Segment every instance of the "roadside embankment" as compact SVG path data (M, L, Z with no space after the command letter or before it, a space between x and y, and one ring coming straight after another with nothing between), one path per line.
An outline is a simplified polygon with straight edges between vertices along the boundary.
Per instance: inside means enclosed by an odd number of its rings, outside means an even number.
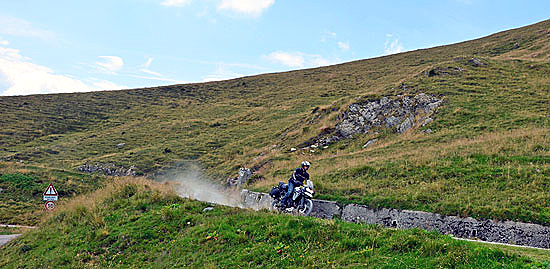
M383 225L387 227L402 229L419 228L427 230L431 230L461 238L476 239L484 241L511 244L550 249L550 228L542 225L508 221L477 220L472 218L462 218L455 216L444 216L434 213L407 210L387 209L371 209L363 205L351 204L343 206L335 202L314 199L313 209L310 215L314 217L329 219L338 218L350 222L356 222ZM266 193L253 192L245 189L241 193L244 207L257 209L270 208L272 198Z

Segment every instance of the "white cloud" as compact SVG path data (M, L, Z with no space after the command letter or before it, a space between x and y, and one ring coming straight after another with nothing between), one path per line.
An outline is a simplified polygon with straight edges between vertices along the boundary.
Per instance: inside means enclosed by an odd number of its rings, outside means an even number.
M0 39L0 45L7 46L9 45L9 42L6 40Z
M182 7L187 5L191 3L193 1L191 0L166 0L162 2L161 5L165 6Z
M97 56L102 59L104 60L101 62L96 62L97 65L99 65L101 70L105 72L113 74L114 73L119 70L123 67L123 59L117 56Z
M16 36L25 37L35 37L46 40L53 40L56 36L53 32L37 28L31 24L31 23L19 18L8 16L0 16L0 25L3 25L0 28L0 34Z
M334 32L328 31L326 31L321 34L321 42L325 43L325 41L326 43L328 38L332 39L336 38L336 35L338 35Z
M229 10L234 12L251 16L256 17L260 16L263 12L265 10L274 4L275 0L222 0L218 7L219 10Z
M91 83L93 85L92 89L97 90L115 90L126 89L129 87L125 86L121 86L109 81L103 80L99 80Z
M153 57L149 57L146 63L141 66L145 68L140 69L140 71L154 76L160 77L164 76L163 75L157 72L151 71L149 68L152 63L154 58Z
M140 71L151 75L159 77L163 77L163 75L157 72L152 71L148 69L140 69Z
M350 48L349 42L345 42L340 41L338 42L338 46L341 50L345 51L348 51Z
M219 63L218 62L216 71L214 73L207 76L203 78L203 82L207 82L224 80L229 79L240 77L244 76L243 75L235 72L229 69L229 68L241 65L239 64L233 64Z
M312 55L310 60L309 61L310 64L309 65L317 67L320 66L325 66L330 65L335 63L336 62L326 59L319 55Z
M143 66L145 68L149 68L149 67L151 64L154 58L153 57L149 57L147 61Z
M101 82L97 82L90 86L79 80L66 76L57 74L52 70L46 67L32 63L29 58L25 57L20 54L19 50L10 48L0 48L0 89L1 95L19 95L38 94L100 90L119 89L126 88L125 86L121 86L105 81Z
M181 81L168 78L165 78L163 74L156 72L153 71L149 69L154 59L153 57L149 57L146 63L142 65L141 64L142 69L138 70L149 75L151 75L155 77L136 75L132 75L133 77L142 78L150 80L154 80L165 81L169 82L182 83Z
M271 61L279 63L289 67L303 67L305 63L305 59L304 58L303 53L297 52L291 53L289 52L277 51L269 54L267 57Z
M335 64L339 60L330 60L325 58L320 55L312 54L308 54L300 52L293 52L275 51L264 57L269 60L292 68L315 67L328 65Z
M390 42L390 39L386 40L386 41L384 45L384 53L387 55L398 53L402 52L404 49L402 45L399 41L397 38ZM393 36L390 34L385 35L389 38L390 38Z
M167 78L154 76L149 76L135 75L131 74L127 76L149 80L152 80L168 82L174 84L180 84L189 83L188 81L184 81L180 80Z

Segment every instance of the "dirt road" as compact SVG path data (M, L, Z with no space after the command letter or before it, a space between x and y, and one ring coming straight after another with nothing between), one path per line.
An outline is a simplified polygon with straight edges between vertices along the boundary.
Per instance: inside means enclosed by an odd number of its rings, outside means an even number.
M10 235L0 235L0 247L12 240L16 238L22 234L12 234Z

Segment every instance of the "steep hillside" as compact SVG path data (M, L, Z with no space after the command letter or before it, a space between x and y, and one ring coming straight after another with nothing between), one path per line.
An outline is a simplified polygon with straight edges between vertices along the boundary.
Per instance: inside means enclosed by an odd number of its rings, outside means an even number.
M218 206L205 210L210 205L180 198L166 189L149 181L117 180L96 192L64 204L62 209L45 218L39 229L31 231L0 249L0 268L30 268L53 267L80 268L171 268L189 266L195 268L262 267L360 267L467 268L524 268L549 265L539 260L545 256L521 257L512 252L487 247L469 242L457 241L447 236L418 230L398 231L379 227L275 214ZM526 250L519 254L530 256Z
M311 172L321 197L338 200L344 203L355 202L369 205L421 210L482 218L513 219L550 225L550 134L550 76L550 20L462 43L319 68L255 76L217 82L106 92L8 97L0 97L0 158L4 161L20 161L74 171L85 164L132 168L140 175L152 175L156 172L192 160L204 166L209 174L223 180L234 175L241 166L253 168L255 174L249 188L266 191L274 182L286 179L293 168L304 158L313 162ZM387 98L393 100L403 96L412 97L424 93L444 100L433 116L433 121L424 126L418 125L401 134L382 126L369 132L322 147L304 149L314 138L334 130L351 104L362 104Z

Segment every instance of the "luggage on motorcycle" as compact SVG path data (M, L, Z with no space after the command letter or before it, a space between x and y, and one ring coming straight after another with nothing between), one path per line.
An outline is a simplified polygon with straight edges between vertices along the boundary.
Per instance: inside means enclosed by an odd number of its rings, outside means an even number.
M278 185L273 187L269 193L269 194L272 198L277 199L282 195L286 193L288 189L288 184L286 184L283 182L279 182Z
M280 182L278 183L278 187L283 193L283 191L286 192L288 191L288 184L283 183L285 182Z
M270 196L275 199L279 198L281 194L279 188L276 186L274 186L269 193Z

